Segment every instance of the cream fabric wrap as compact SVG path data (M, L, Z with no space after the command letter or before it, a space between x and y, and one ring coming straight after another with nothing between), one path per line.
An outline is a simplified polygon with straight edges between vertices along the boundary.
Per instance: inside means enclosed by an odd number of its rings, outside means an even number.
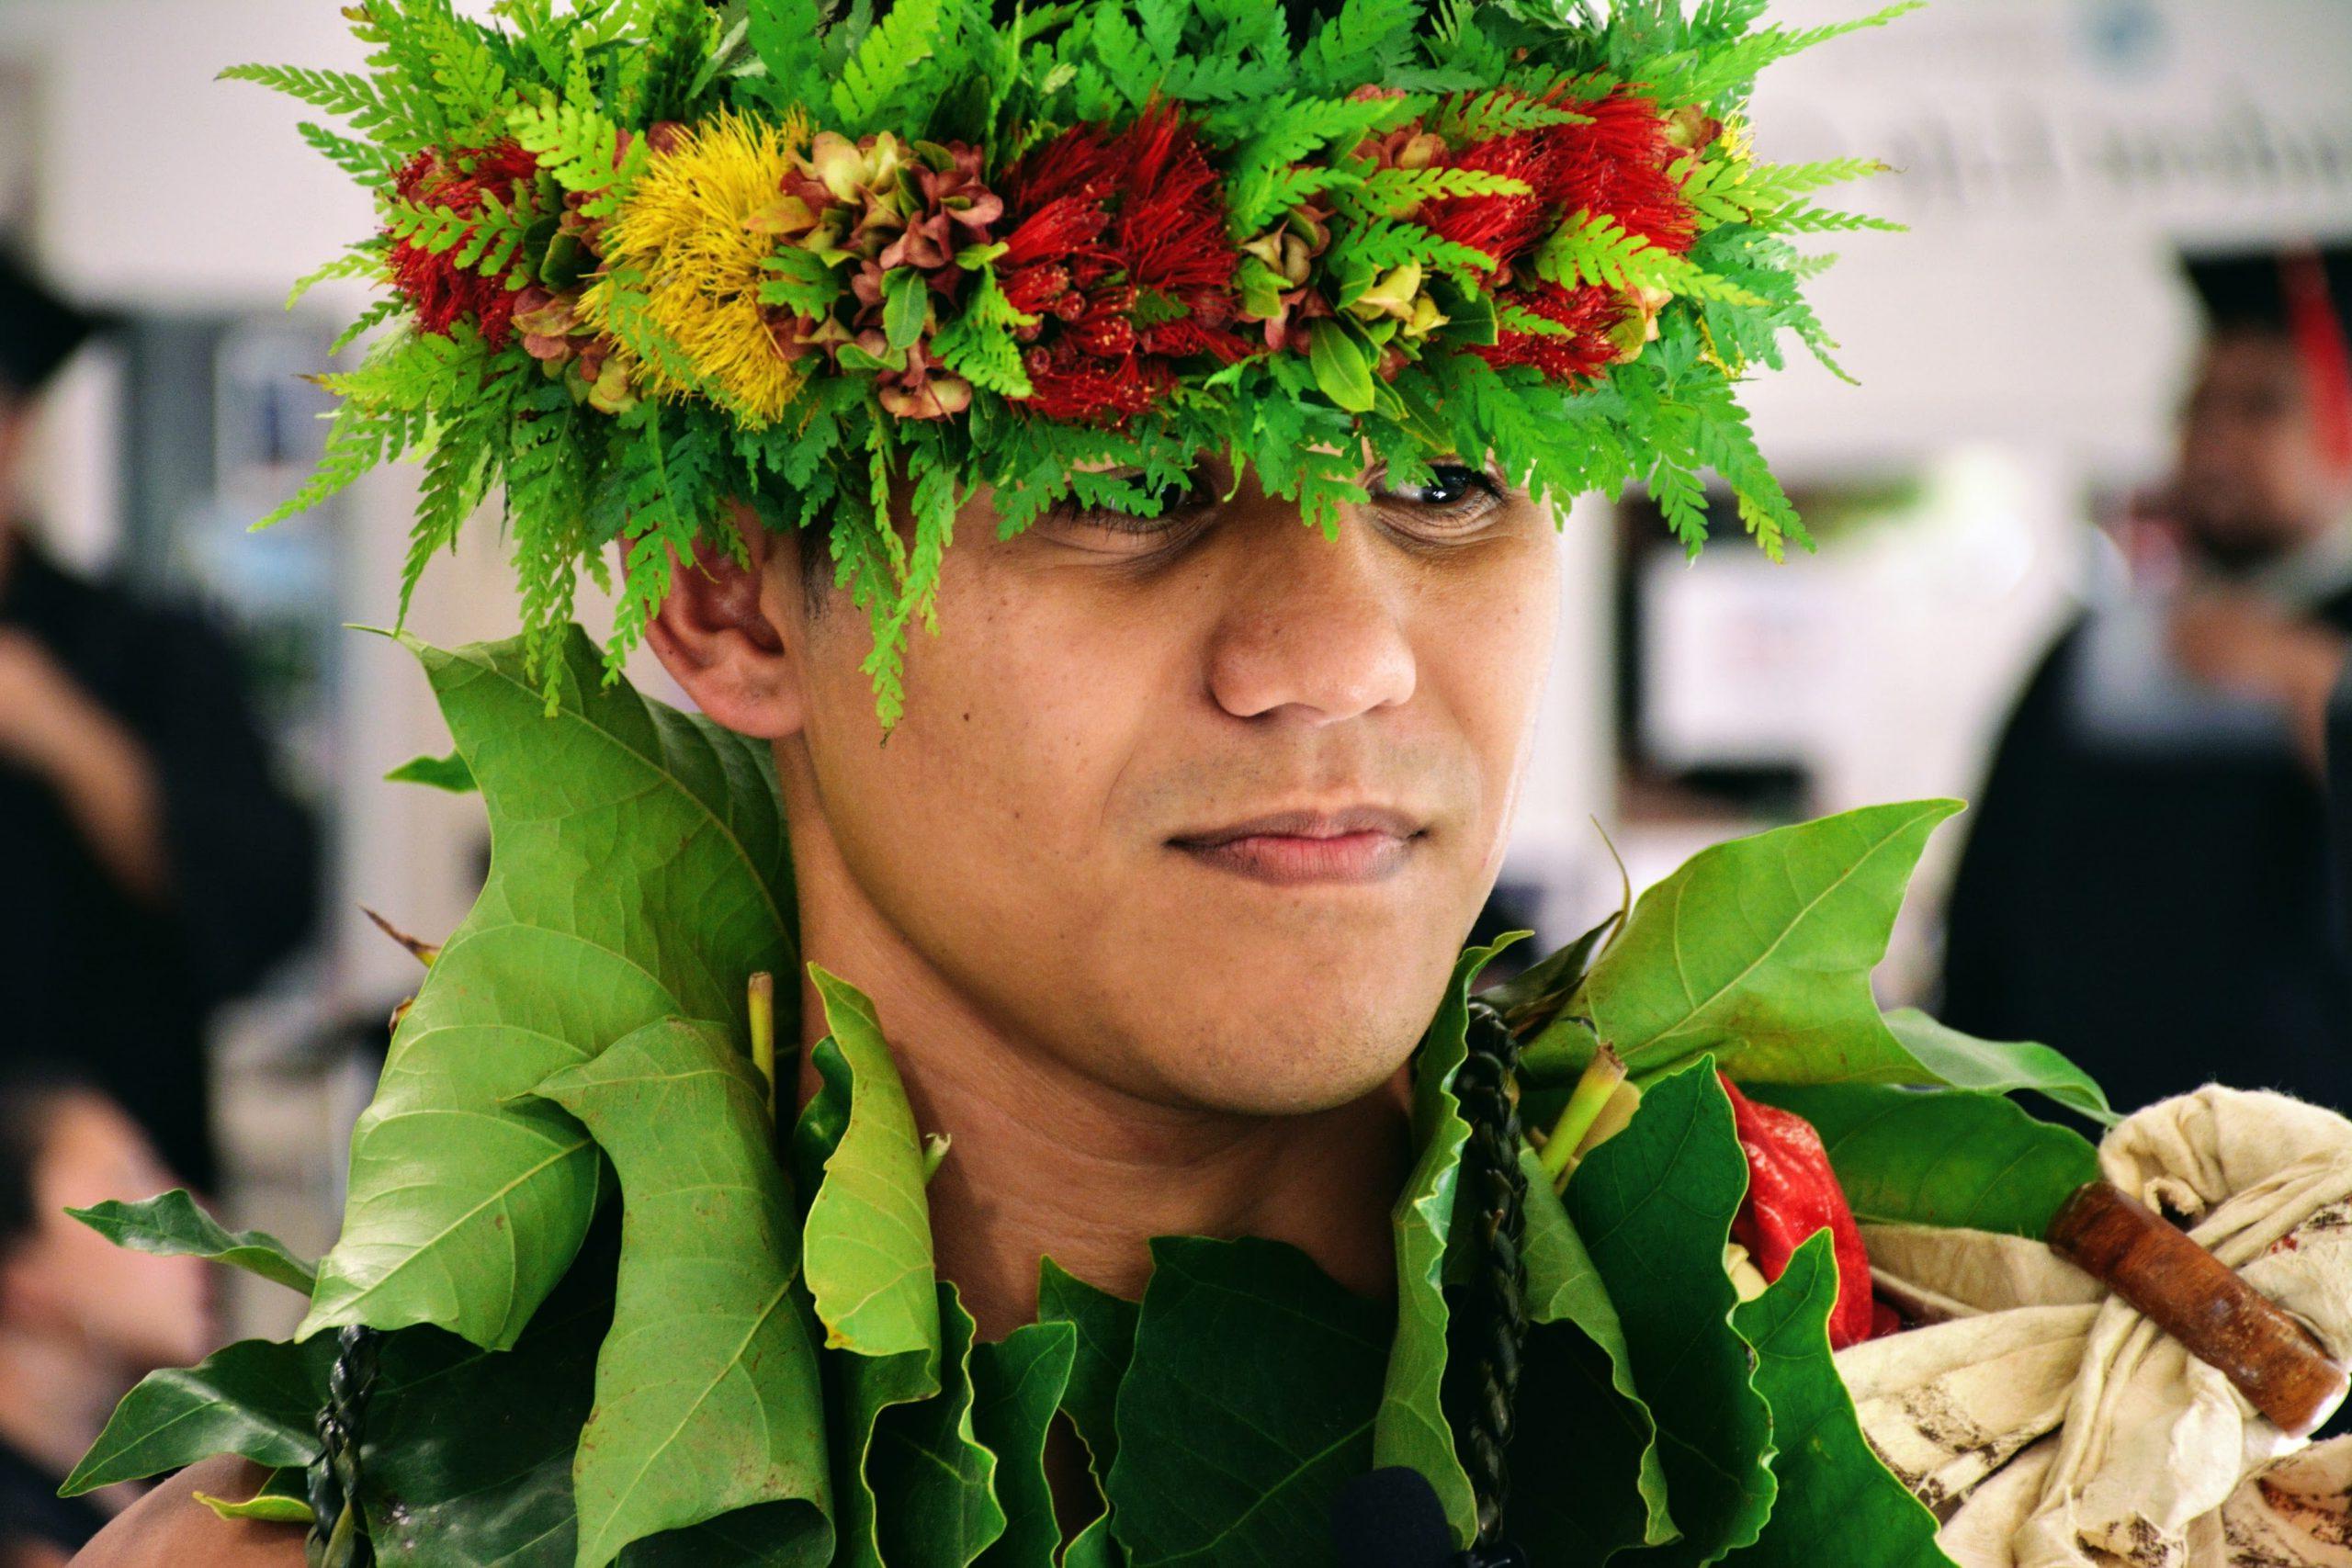
M2352 1563L2346 1487L2352 1483L2352 1443L2307 1448L2261 1418L2221 1374L2038 1242L1982 1232L1893 1225L1863 1227L1880 1291L1930 1325L1849 1348L1837 1358L1870 1440L1944 1522L1939 1543L1963 1568L2258 1568ZM2352 1122L2284 1096L2209 1088L2132 1114L2109 1134L2098 1151L2103 1175L2189 1226L2195 1238L2312 1329L2332 1355L2352 1359Z

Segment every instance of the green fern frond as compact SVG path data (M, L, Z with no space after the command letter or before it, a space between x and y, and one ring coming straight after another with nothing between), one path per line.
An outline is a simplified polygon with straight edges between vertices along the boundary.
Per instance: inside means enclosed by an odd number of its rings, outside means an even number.
M1360 218L1403 218L1425 202L1447 197L1530 194L1531 187L1522 180L1485 171L1453 167L1410 169L1394 167L1374 171L1356 184L1334 187L1334 199L1341 212Z
M831 93L831 103L844 134L855 136L883 128L895 96L910 82L919 65L932 55L941 17L941 0L905 0L867 32L844 64Z
M304 121L298 124L297 131L304 141L354 178L361 186L371 188L382 188L390 183L396 167L381 148L341 135L315 122Z
M383 257L379 249L372 247L353 247L299 279L290 291L285 308L290 311L318 284L331 279L361 276L380 279L383 276Z
M1591 117L1544 103L1508 87L1451 95L1431 128L1451 144L1460 145L1556 125L1589 123Z
M1494 269L1496 259L1483 251L1445 240L1419 224L1385 218L1341 230L1327 259L1327 272L1338 281L1334 305L1343 308L1359 297L1377 275L1412 262L1475 287Z
M374 301L334 340L329 349L330 356L339 355L372 329L395 317L406 309L406 301L397 297Z
M1713 274L1629 231L1610 215L1579 212L1544 242L1532 257L1538 275L1564 286L1601 285L1621 289L1658 288L1677 297L1757 307L1770 303L1761 297Z
M1299 79L1312 91L1341 96L1363 82L1385 82L1412 51L1412 30L1421 13L1420 0L1346 0L1340 10L1317 29L1298 56Z
M631 137L626 153L621 152L620 128L610 118L568 96L560 100L545 94L539 102L518 107L508 114L509 131L566 189L593 197L582 208L592 217L610 216L649 157L647 138Z
M1778 233L1818 232L1839 232L1867 231L1895 232L1905 231L1907 226L1898 221L1875 216L1823 208L1801 201L1758 216L1758 227Z
M1001 294L992 266L984 268L978 288L969 297L960 315L933 336L932 351L948 370L977 387L1012 399L1030 397L1033 389L1023 362L1016 329L1035 324L1035 319L1015 309Z
M216 79L254 82L347 120L352 128L384 143L393 152L413 152L424 143L409 127L404 110L387 101L373 82L352 72L242 63L223 69Z

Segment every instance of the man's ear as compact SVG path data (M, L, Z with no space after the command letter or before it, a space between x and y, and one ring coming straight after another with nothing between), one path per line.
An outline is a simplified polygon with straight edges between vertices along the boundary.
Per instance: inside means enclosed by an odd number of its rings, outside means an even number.
M707 715L727 728L754 739L775 739L799 731L807 711L798 650L775 617L797 600L797 592L771 581L773 572L791 570L793 543L768 531L748 508L733 505L730 520L746 547L748 564L741 563L725 548L697 540L693 559L674 561L670 592L647 629L647 642L672 675Z

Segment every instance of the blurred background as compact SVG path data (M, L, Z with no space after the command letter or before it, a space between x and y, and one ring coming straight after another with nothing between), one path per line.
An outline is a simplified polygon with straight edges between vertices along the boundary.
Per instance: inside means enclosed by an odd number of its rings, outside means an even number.
M2305 245L2352 240L2352 7L2338 0L1948 0L1773 70L1754 108L1764 158L1880 155L1896 171L1839 195L1909 232L1821 236L1844 255L1812 294L1856 388L1804 355L1750 389L1759 439L1808 514L1820 548L1776 569L1732 536L1687 563L1641 501L1580 503L1566 523L1566 624L1537 761L1495 915L1565 942L1616 905L1619 853L1638 886L1710 840L1870 802L1984 793L1998 737L2056 639L2094 606L2016 739L2024 798L2069 806L1973 811L1939 836L1882 980L1887 1000L1948 1006L1978 1032L2045 1037L2144 1099L2101 1013L2055 995L2038 965L2096 952L2157 968L2127 1029L2171 1029L2146 1087L2244 1058L2189 998L2246 987L2240 962L2280 964L2231 1016L2293 1034L2280 1063L2235 1069L2352 1104L2351 990L2316 887L2324 853L2316 768L2279 677L2352 581L2343 469L2341 314L2332 369L2323 310L2352 300ZM154 647L243 668L254 744L174 741L168 715L119 713L108 743L147 761L147 798L103 799L0 711L0 783L45 792L51 838L119 813L187 831L175 777L235 776L260 807L193 830L207 842L266 846L216 874L182 867L181 930L105 957L104 983L164 1019L146 1036L175 1061L108 1067L164 1159L208 1188L220 1213L313 1252L332 1240L342 1135L369 1090L388 1015L420 971L362 910L435 942L464 916L487 853L478 803L382 776L447 740L409 657L348 624L390 625L416 469L379 472L319 512L255 536L247 525L294 490L318 454L322 398L302 379L368 297L329 282L288 313L288 284L371 224L366 197L296 134L304 110L215 71L244 60L356 66L357 51L329 0L0 0L0 246L107 327L24 396L9 512L23 522L14 569L0 563L0 705L108 707L102 677L22 650L40 637L29 569L99 623L138 605ZM412 627L444 643L506 635L513 626L501 541L484 527L431 570ZM237 1332L283 1332L297 1304L259 1284L220 1303ZM46 930L52 896L0 841L0 891ZM2182 251L2267 253L2251 273L2209 275L2206 307L2179 264ZM1984 825L1974 931L1951 898L1972 829ZM1799 26L1852 14L1858 0L1781 0L1774 19ZM17 1053L86 1054L69 1016ZM85 856L135 907L141 868ZM2276 667L2222 680L2232 654L2278 648ZM2283 937L2253 929L2232 899L2288 922ZM2180 608L2207 583L2224 590L2192 626Z

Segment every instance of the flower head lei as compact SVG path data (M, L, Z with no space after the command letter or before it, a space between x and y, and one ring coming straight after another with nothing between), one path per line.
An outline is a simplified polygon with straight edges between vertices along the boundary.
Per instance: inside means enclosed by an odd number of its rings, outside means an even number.
M991 8L988 1L503 0L480 23L441 0L358 0L345 13L370 52L365 73L242 65L227 74L278 87L349 122L303 135L376 194L380 225L315 275L369 277L389 288L337 348L375 333L357 367L322 378L342 399L317 475L268 521L309 508L383 460L421 453L425 478L402 592L499 486L534 649L547 673L582 568L601 580L616 540L628 563L611 651L616 669L696 542L739 550L727 502L741 502L770 529L824 529L839 582L871 616L880 716L896 720L907 627L927 620L957 507L984 485L1008 535L1069 498L1154 516L1203 451L1217 451L1329 531L1371 454L1404 484L1443 462L1492 468L1542 502L1645 483L1690 549L1705 537L1704 471L1720 475L1747 529L1770 555L1806 535L1751 436L1735 386L1750 365L1780 366L1784 332L1826 359L1832 344L1802 298L1801 235L1886 224L1815 204L1818 190L1879 167L1866 158L1770 164L1752 155L1742 110L1759 68L1908 6L1803 32L1759 25L1762 0L1619 0L1603 23L1575 0L1085 0Z

